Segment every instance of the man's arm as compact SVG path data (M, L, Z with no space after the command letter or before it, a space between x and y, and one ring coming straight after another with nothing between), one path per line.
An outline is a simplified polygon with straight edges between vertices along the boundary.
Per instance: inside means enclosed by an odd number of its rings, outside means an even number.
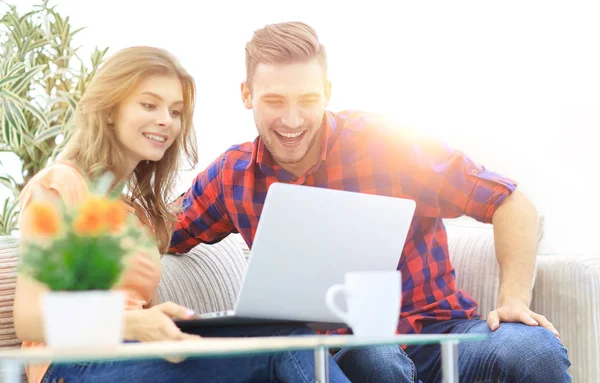
M543 316L534 312L529 309L534 268L537 249L537 213L535 207L523 193L516 190L508 196L496 210L492 218L494 234L496 256L500 266L500 289L498 298L497 309L488 314L487 323L492 330L496 330L502 322L521 322L532 326L540 325L548 329L558 336L558 332L550 322Z
M395 141L393 136L385 142L393 144L398 157L396 163L403 164L402 174L408 179L403 186L408 195L418 196L420 202L419 213L426 216L437 216L441 218L453 218L466 215L481 222L494 224L495 248L501 271L501 283L497 308L488 315L488 324L492 330L496 330L502 322L520 322L531 325L541 325L558 335L550 322L544 317L529 310L529 305L537 245L537 213L531 202L517 189L514 181L493 172L474 162L463 153L455 150L438 141L413 136L413 140Z
M177 220L171 240L169 252L174 253L185 253L200 243L214 243L220 241L236 229L229 220L224 201L221 179L221 167L223 156L221 156L205 170L199 174L193 182L192 186L176 203L182 207L182 211L177 214Z

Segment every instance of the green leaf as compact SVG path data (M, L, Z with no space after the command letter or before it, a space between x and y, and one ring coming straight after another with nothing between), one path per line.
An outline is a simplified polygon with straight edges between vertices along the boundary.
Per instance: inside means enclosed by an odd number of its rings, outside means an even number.
M4 110L4 117L6 122L7 120L9 127L7 143L8 142L10 146L17 148L22 145L22 138L25 131L26 133L27 126L24 114L22 112L12 99L7 98L3 98L1 104Z
M95 69L100 65L109 49L108 47L104 49L100 50L97 46L95 49L93 53L92 54L91 63L92 61L92 67Z
M78 52L79 47L73 43L73 37L84 29L72 23L70 18L61 14L56 6L48 6L48 0L41 0L24 12L11 5L4 7L5 3L0 1L0 152L6 151L15 153L22 161L21 175L18 188L53 159L68 142L74 129L76 105L78 101L101 64L108 48L102 50L97 48L86 58L79 57ZM0 180L0 186L13 186L13 180L3 176ZM65 139L58 143L52 139L60 135Z
M9 56L4 58L4 59L0 61L0 75L4 76L2 77L8 76L9 70L10 70L13 63Z
M72 110L73 112L76 110L78 101L73 95L67 92L61 91L58 93L59 99L60 101L66 103L68 108Z
M45 38L41 38L36 41L37 42L32 43L29 50L32 51L43 47L48 44L48 42Z
M11 88L14 93L19 94L29 89L30 89L34 78L42 71L43 67L42 66L38 66L26 72L22 75L19 78Z
M2 74L3 78L11 78L16 76L18 77L22 76L25 71L26 73L26 68L24 63L20 62L12 62L8 59L4 59L2 67Z
M21 269L37 280L45 284L52 290L74 291L93 290L106 290L111 288L117 281L123 270L123 258L127 252L120 246L121 236L79 237L70 231L65 237L57 239L53 244L54 249L45 249L34 243L25 243L22 255Z
M0 100L4 110L4 119L8 122L9 128L7 129L9 134L4 136L6 141L12 146L18 148L25 142L30 143L33 138L29 130L29 126L24 111L28 111L34 115L43 124L48 124L46 117L36 106L8 90L0 89Z
M0 176L0 185L2 185L12 191L15 196L18 196L19 192L18 185L19 185L17 181L11 176L7 174Z
M39 145L47 140L55 138L58 135L62 133L62 127L57 125L55 125L55 126L41 130L37 131L36 135L33 142L34 145Z
M16 8L12 8L10 12L5 14L3 18L1 19L0 23L5 25L13 29L13 34L16 34L18 36L22 36L23 32L21 26L22 24L19 18L17 13Z
M22 105L23 108L28 111L41 123L41 128L43 129L45 127L49 126L49 121L47 115L35 105L33 103L29 102L24 102Z
M1 133L0 137L2 138L2 142L8 147L12 149L10 138L11 138L10 127L8 120L4 117L4 113L0 109L0 123L2 124L1 129Z
M87 28L85 27L82 27L78 28L72 32L71 32L69 37L71 38L78 33L83 30Z
M11 232L17 228L18 219L18 215L19 201L17 197L5 200L2 206L2 211L0 215L0 235L7 235L13 233Z
M12 74L14 75L8 77L4 76L3 78L0 78L0 87L7 87L12 84L18 81L23 78L23 75L19 74Z

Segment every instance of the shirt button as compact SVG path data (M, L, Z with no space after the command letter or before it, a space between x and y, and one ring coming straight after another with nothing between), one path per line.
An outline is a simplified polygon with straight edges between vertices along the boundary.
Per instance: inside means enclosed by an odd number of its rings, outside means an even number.
M471 172L471 174L476 175L479 173L477 169L472 169Z

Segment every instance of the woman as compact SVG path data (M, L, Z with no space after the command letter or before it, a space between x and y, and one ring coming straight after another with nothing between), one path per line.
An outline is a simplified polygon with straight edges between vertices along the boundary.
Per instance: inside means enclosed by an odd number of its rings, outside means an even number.
M192 311L172 303L151 305L160 279L160 254L167 251L174 217L166 204L183 154L193 165L196 160L195 138L192 123L195 89L194 80L167 51L148 47L134 47L120 51L107 60L92 81L77 107L77 130L57 163L49 166L34 177L23 190L21 196L22 212L34 198L55 201L61 199L68 204L74 204L88 193L85 178L106 170L113 172L119 181L126 181L129 194L123 198L129 209L155 236L158 249L138 249L126 259L124 271L115 288L126 292L127 308L125 318L125 339L131 341L147 341L192 339L201 342L200 335L183 333L175 326L173 319L191 317ZM78 363L35 366L26 368L30 383L62 381L88 381L92 382L137 381L151 382L217 381L310 381L314 379L312 353L304 351L228 358L190 359L175 364L165 360ZM48 289L25 274L18 275L14 309L15 330L24 347L42 346L44 339L40 296ZM205 335L234 336L286 335L312 333L307 327L266 327L253 328L252 333L240 328L219 329ZM333 382L348 382L331 358L330 376ZM21 219L21 237L29 236L28 223Z

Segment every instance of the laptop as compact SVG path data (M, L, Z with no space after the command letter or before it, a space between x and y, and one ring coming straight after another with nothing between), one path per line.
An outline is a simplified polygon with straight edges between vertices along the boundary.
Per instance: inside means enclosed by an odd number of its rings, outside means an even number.
M298 323L307 324L316 329L338 328L347 326L339 318L331 313L325 303L325 295L330 286L344 282L344 273L354 271L396 270L400 259L415 209L413 200L275 182L269 188L249 258L247 270L233 310L229 311L201 314L189 319L175 321L182 330L188 328L210 326Z

